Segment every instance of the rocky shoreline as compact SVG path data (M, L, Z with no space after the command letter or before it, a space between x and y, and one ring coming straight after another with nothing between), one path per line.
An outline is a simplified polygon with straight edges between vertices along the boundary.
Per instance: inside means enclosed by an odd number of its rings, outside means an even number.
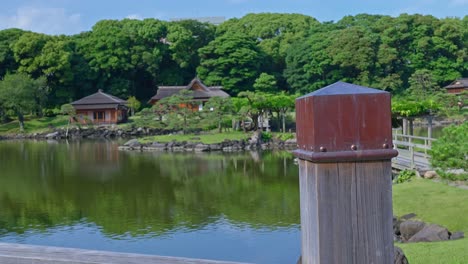
M79 128L75 127L69 129L67 133L67 128L61 128L41 133L33 133L5 135L0 135L0 140L12 140L31 139L44 140L53 139L57 140L62 139L87 139L110 138L126 138L146 136L166 134L174 131L146 128L142 127L136 128L122 128L115 126L101 126L97 127L83 127Z
M164 143L160 142L141 143L137 138L147 136L158 135L162 135L170 133L177 133L177 131L173 131L140 127L138 128L123 128L115 126L101 126L97 127L74 127L69 129L63 128L56 129L40 133L0 135L0 140L59 140L70 139L74 140L85 139L98 139L103 138L107 139L128 138L134 138L118 148L121 150L134 151L158 151L181 152L206 152L215 151L230 152L256 150L269 150L273 149L282 150L293 150L297 148L296 139L283 140L273 139L267 142L263 142L259 133L254 133L250 139L242 140L225 140L221 142L213 144L205 144L200 142L199 138L195 137L190 141L176 142L176 141Z
M215 151L230 152L257 150L293 150L297 148L297 144L295 139L285 140L287 141L277 140L272 140L268 142L262 142L258 140L224 140L223 142L211 144L206 144L199 142L198 143L196 138L192 141L186 141L180 142L174 141L166 143L162 142L158 142L142 143L137 140L139 139L133 139L127 142L123 146L119 146L119 150L130 151L157 151L180 152L211 152Z

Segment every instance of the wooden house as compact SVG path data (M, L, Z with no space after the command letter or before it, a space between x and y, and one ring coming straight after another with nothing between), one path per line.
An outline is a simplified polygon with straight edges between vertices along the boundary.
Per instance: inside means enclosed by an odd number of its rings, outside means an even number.
M71 105L75 108L77 117L76 121L84 124L88 123L99 124L115 124L127 121L128 106L126 106L127 102L119 98L103 92L102 90L98 90L98 92L71 103Z
M455 94L459 94L463 92L464 91L468 91L468 78L462 78L456 80L449 85L444 87L448 93Z
M212 97L221 97L225 98L230 96L222 90L222 86L206 86L199 78L194 78L188 85L184 86L159 86L156 95L151 98L149 102L154 105L160 100L162 99L176 94L183 90L188 90L193 91L191 95L193 98L194 104L190 107L194 110L202 111L205 103Z

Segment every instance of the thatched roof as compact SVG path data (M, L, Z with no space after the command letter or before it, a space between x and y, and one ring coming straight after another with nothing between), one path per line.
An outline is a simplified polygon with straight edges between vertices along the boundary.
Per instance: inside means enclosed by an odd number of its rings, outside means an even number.
M446 89L453 89L468 88L468 78L461 78L456 80L449 85L444 87Z
M222 90L222 86L213 86L209 87L202 83L198 78L194 78L187 86L159 86L158 89L157 94L150 99L150 102L153 103L164 98L171 96L178 93L182 90L192 90L192 95L194 100L207 100L212 97L230 97L227 93Z
M94 94L85 97L79 100L73 102L70 104L76 108L74 109L103 109L116 108L120 106L124 106L128 103L126 101L112 95L102 92L102 90L98 90L98 92Z

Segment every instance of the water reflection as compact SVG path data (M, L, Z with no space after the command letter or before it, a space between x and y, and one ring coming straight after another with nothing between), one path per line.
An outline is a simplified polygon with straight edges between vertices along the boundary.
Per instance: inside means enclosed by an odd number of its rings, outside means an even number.
M99 142L73 142L68 144L47 142L0 142L0 241L10 241L112 250L171 255L269 263L293 262L299 251L298 231L299 215L298 172L290 154L282 152L272 153L204 154L187 154L118 152L116 142L103 141ZM219 249L226 246L246 252L229 253ZM174 245L182 242L188 245L183 249ZM289 239L290 247L287 253L284 244ZM159 245L160 250L153 249L155 244ZM272 245L273 241L278 241L278 245ZM203 246L205 250L194 250Z

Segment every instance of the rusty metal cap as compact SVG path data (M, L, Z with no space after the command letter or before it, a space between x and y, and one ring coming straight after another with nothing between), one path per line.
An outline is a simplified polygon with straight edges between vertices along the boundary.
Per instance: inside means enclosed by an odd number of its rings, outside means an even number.
M392 139L390 93L375 89L342 82L338 82L296 99L296 111L297 139L299 148L295 153L297 157L316 161L327 160L327 162L344 160L348 161L353 160L391 159L397 152L392 149L383 148L384 144L391 145ZM319 152L320 148L327 151Z

